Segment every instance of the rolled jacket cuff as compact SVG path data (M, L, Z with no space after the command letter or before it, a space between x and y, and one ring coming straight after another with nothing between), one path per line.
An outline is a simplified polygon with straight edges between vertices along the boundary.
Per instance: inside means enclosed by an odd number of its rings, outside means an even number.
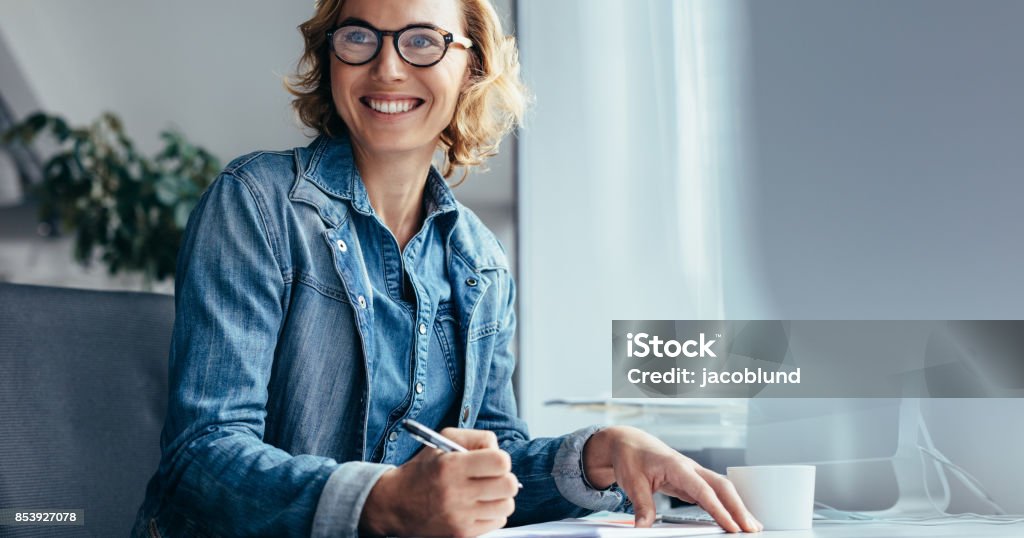
M340 465L329 477L320 496L314 516L311 537L316 538L325 537L358 537L361 513L370 492L383 473L396 467L392 465L362 462L348 462Z
M555 456L552 473L557 489L564 498L578 506L595 511L619 509L625 499L621 489L614 484L603 490L598 490L588 483L583 472L583 448L593 434L601 430L601 426L590 426L576 431L566 436Z

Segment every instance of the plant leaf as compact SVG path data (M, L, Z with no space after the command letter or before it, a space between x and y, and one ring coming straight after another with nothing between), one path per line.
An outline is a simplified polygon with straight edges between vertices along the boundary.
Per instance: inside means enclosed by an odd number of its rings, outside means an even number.
M188 201L179 202L175 207L174 217L175 225L180 229L184 229L188 222L189 215L194 207L195 203Z

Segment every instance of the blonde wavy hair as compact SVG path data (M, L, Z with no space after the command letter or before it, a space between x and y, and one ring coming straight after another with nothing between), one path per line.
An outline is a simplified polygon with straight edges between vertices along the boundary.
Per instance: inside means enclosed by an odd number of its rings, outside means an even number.
M499 18L489 0L455 0L460 3L464 26L473 45L469 50L469 82L459 97L452 120L440 135L439 149L445 154L440 168L445 178L451 178L458 167L464 169L459 184L464 180L469 167L482 167L486 159L496 154L501 139L521 122L530 96L520 78L518 56L515 40L503 32ZM318 133L335 136L347 128L336 111L332 97L330 74L331 54L325 33L334 27L345 0L318 0L314 16L298 27L304 38L305 50L299 61L296 74L284 83L294 98L292 105L302 123Z

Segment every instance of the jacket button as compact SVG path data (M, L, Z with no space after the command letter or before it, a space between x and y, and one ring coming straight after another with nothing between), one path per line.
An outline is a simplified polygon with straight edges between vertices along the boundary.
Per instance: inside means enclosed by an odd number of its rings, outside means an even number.
M464 423L469 421L468 420L470 412L470 408L469 406L465 406L462 411L462 420Z
M465 282L467 285L471 287L475 287L478 283L478 281L474 278L467 278Z
M424 390L424 386L422 382L418 382L415 386L415 390L417 394L421 394Z
M394 442L397 440L398 436L397 432L392 431L389 435L388 439L389 439L390 442Z
M336 244L338 248L341 252L346 252L347 250L347 244L342 240L340 239L336 241Z
M360 295L357 300L360 307L364 309L367 307L367 302L364 296Z
M419 326L419 333L424 336L427 332L427 328L426 324L422 323Z

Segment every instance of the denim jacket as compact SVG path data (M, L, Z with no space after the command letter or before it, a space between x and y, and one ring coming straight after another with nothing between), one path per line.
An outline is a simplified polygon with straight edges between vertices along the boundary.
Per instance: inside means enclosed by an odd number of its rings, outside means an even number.
M373 343L394 331L375 316L368 260L384 255L359 233L361 219L375 218L346 137L320 136L307 147L284 152L259 152L233 160L205 193L190 218L179 256L176 279L176 317L169 359L169 405L161 440L162 457L137 516L132 536L357 536L359 517L368 494L382 473L412 456L411 446L384 448L390 458L374 454L374 445L388 432L367 430L369 424L393 424L374 404L397 389L377 380L384 358L374 352ZM581 469L583 444L598 428L586 428L561 437L531 439L517 412L512 386L515 291L506 256L495 238L471 211L455 201L443 180L433 168L427 183L434 200L450 201L453 216L436 250L450 289L445 314L449 319L460 381L450 415L458 427L492 430L513 461L513 472L523 484L510 525L577 516L597 510L630 508L619 488L598 491L586 484ZM438 323L440 308L436 304L423 313L424 322Z

